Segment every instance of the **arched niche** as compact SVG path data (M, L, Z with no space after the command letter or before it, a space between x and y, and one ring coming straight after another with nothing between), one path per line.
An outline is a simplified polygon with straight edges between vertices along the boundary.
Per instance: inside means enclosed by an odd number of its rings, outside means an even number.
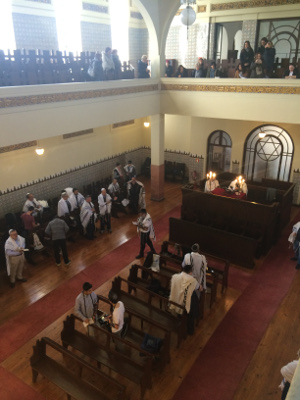
M283 129L274 125L263 125L254 129L248 136L245 142L243 164L243 172L247 180L261 181L264 178L286 181L289 181L292 164L294 150L294 146L291 136Z

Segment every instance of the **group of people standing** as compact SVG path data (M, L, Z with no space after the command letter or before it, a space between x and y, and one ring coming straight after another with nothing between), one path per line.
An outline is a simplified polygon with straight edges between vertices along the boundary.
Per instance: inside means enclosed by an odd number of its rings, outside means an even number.
M122 64L119 57L117 49L111 49L110 47L106 47L104 51L100 52L96 52L94 58L91 62L87 72L89 76L92 80L99 81L108 80L121 79L121 70Z

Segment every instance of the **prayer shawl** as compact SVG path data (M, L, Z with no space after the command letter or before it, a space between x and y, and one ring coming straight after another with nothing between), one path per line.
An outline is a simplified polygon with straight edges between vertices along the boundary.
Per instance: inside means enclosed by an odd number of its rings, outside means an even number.
M84 202L81 208L80 217L81 223L85 231L92 217L94 220L94 222L96 222L97 216L95 212L93 211L92 211L94 207L93 203L91 202L84 201Z
M73 193L73 188L69 187L65 188L64 191L68 194L69 198Z
M104 198L102 194L101 193L98 197L99 211L100 215L110 214L111 212L111 205L112 205L111 201L112 201L111 197L107 192L106 195L106 201L104 201Z
M140 232L145 233L150 232L150 236L149 234L150 239L156 240L156 237L152 220L151 216L147 213L145 217L146 218L140 217L138 218L137 223L135 223L137 226L137 232L140 233ZM147 229L143 229L142 227L143 226Z
M182 264L183 268L186 265L191 265L192 267L192 274L199 284L200 285L202 285L204 290L206 289L206 279L207 261L205 256L198 253L197 253L191 252L193 253L187 253L184 258L184 260Z
M68 208L67 203L63 198L61 198L58 203L57 214L60 217L65 216L65 214L70 214L70 212ZM71 206L71 211L73 211L73 207L71 202L70 202L68 198L68 200Z
M136 183L141 186L141 188L139 194L139 205L140 209L145 208L146 208L145 193L145 189L143 183L137 180L136 179ZM130 192L132 184L130 180L127 185L128 198L129 196L130 198Z
M78 193L77 197L79 205L79 206L77 205L76 196L74 193L72 193L69 198L69 200L74 210L75 209L80 208L82 205L85 199L83 195L80 193Z
M110 195L114 197L114 196L119 194L120 192L120 187L117 181L115 184L113 183L110 184L108 188L108 193L109 191Z
M113 173L113 179L118 179L124 176L123 175L123 174L121 166L118 166L114 168Z
M205 187L205 192L208 193L212 192L214 190L218 187L219 187L219 183L217 179L213 180L208 179L206 182Z
M192 276L182 271L181 273L173 275L171 281L171 290L169 300L178 304L184 306L188 314L190 312L191 300L192 294L196 287L197 283L196 279ZM182 314L183 310L177 307L173 304L170 304L170 311L174 310L178 314Z
M20 245L19 247L15 240L10 237L7 240L5 244L5 254L7 250L17 251L18 247L25 248L25 240L22 236L18 235L17 240L19 241ZM10 258L6 253L6 257L7 271L8 276L10 276ZM24 258L24 254L20 255L22 256L18 256Z
M297 233L300 227L300 222L298 222L293 226L292 231L292 232L289 236L288 241L292 243L294 243Z
M34 207L34 209L38 209L41 213L43 210L43 208L39 202L40 201L38 201L34 198L32 201L28 199L26 201L23 207L23 212L27 212L30 206ZM40 206L40 208L37 207ZM33 214L36 215L36 214L37 213Z

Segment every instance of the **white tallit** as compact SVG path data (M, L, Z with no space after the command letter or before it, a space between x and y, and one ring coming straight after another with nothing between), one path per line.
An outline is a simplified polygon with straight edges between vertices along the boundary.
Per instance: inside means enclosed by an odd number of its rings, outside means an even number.
M94 206L92 202L90 202L84 201L81 208L80 217L81 223L85 231L90 221L91 217L93 217L95 222L96 222L97 216L95 212L91 210L95 207Z
M196 287L197 283L196 279L192 276L184 272L172 275L171 284L171 290L169 300L174 302L180 305L184 306L188 314L190 312L191 300L192 294ZM170 311L174 310L178 314L182 314L183 310L175 305L170 303Z

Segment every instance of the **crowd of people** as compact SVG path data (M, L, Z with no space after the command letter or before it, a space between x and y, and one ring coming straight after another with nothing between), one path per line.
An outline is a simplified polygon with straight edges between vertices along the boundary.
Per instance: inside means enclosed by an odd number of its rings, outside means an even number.
M121 79L121 74L122 68L126 71L129 67L126 61L122 63L120 60L117 49L111 49L110 47L106 47L104 51L100 52L98 50L95 54L94 58L91 62L87 71L87 73L89 76L90 80L99 81L110 80L114 80Z
M138 221L143 220L143 216L152 219L146 212L145 189L143 183L136 179L136 168L130 159L124 167L118 162L112 172L112 180L107 188L102 188L94 205L91 194L81 194L77 188L68 187L62 190L55 214L53 219L44 223L47 219L44 214L49 208L47 202L37 200L33 193L27 193L20 217L18 231L14 229L9 229L9 237L5 244L5 250L7 269L11 287L14 288L17 281L25 282L27 280L23 277L24 259L33 264L32 253L36 250L44 250L43 238L52 239L55 262L57 266L61 266L61 254L66 267L71 264L67 249L66 240L74 241L73 234L78 232L89 240L95 239L96 221L100 221L100 233L112 233L111 215L119 219L118 212L137 214L142 211ZM143 239L143 244L139 253L141 255L146 243L150 244L150 229L154 225L150 223L143 233L139 230ZM149 229L149 234L144 235Z
M273 78L273 69L275 61L276 51L272 42L265 37L260 40L260 44L255 53L249 41L245 41L240 54L240 62L237 67L233 78ZM215 61L211 61L209 65L207 65L202 57L199 58L196 65L190 76L196 78L214 78L223 76L223 71L217 67ZM169 60L167 59L165 69L165 77L171 77L184 78L189 76L188 70L183 65L179 65L176 71L174 72ZM288 69L284 71L282 78L292 79L299 78L299 72L294 64L290 62Z

